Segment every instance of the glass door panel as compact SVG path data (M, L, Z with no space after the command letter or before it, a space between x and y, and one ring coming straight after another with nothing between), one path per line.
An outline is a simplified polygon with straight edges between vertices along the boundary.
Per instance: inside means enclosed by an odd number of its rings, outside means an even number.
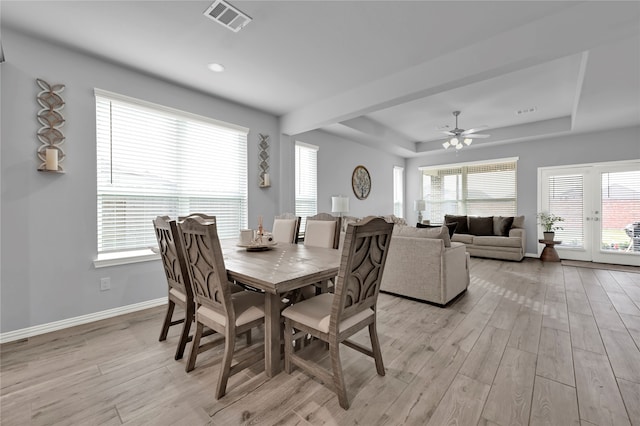
M637 166L625 167L601 166L596 168L599 181L599 203L592 211L592 226L596 228L597 248L593 254L593 260L598 262L617 263L633 265L640 265L640 170Z
M563 242L555 247L562 259L591 261L591 230L585 223L586 212L591 201L587 187L590 174L589 168L568 168L566 169L547 169L542 172L541 203L541 210L563 217L565 221L557 224L563 229L555 230L555 240ZM538 226L539 238L542 238L542 230Z

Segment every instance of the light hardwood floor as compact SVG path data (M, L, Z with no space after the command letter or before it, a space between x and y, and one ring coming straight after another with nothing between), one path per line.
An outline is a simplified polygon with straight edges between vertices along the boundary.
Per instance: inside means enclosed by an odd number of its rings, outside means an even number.
M527 259L520 263L473 259L471 270L472 279L467 294L445 309L381 293L379 298L378 328L386 370L384 378L377 375L372 360L345 346L341 351L351 409L341 410L334 392L298 370L267 379L261 364L230 378L227 395L216 402L214 394L221 354L219 350L200 354L195 371L184 373L185 362L172 359L180 330L174 326L166 342L157 342L164 310L157 308L2 345L0 380L0 416L2 425L235 425L239 424L290 425L521 425L640 425L640 273L581 268ZM368 343L368 335L362 331L355 339ZM319 357L328 362L324 351Z

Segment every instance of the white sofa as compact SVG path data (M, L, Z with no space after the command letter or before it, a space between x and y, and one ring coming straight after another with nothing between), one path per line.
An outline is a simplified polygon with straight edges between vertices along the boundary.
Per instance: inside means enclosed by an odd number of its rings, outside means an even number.
M474 235L474 229L471 225L470 221L474 219L484 219L480 218L469 217L468 227L462 229L463 233L459 233L460 221L451 239L452 242L463 243L466 247L467 251L471 256L507 260L520 261L524 258L526 242L526 233L524 227L524 216L518 216L513 218L513 222L509 229L500 229L500 223L503 217L496 216L491 218L493 226L490 232L483 232L482 235ZM445 221L450 221L452 217L445 217ZM458 216L459 220L464 216Z
M450 241L447 227L418 229L410 226L395 225L381 285L381 291L432 303L442 307L467 290L469 282L469 256L466 252L464 244Z

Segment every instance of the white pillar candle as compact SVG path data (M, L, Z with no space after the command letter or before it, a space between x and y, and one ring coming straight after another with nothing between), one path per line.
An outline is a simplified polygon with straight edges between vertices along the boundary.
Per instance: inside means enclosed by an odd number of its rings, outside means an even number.
M270 186L270 178L268 173L265 173L264 176L264 186Z
M47 149L46 150L46 170L55 171L59 170L58 169L58 150L49 148Z

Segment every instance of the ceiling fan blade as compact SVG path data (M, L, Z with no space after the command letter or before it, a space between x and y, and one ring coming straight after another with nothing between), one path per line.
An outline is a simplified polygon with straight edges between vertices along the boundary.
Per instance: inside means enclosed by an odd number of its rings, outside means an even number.
M442 133L449 136L456 136L456 134L450 131L444 131L440 132Z
M470 134L478 131L481 130L488 128L488 125L483 125L464 131L463 134Z
M487 138L491 136L488 134L468 134L470 135L466 135L466 137L475 139L476 138Z

